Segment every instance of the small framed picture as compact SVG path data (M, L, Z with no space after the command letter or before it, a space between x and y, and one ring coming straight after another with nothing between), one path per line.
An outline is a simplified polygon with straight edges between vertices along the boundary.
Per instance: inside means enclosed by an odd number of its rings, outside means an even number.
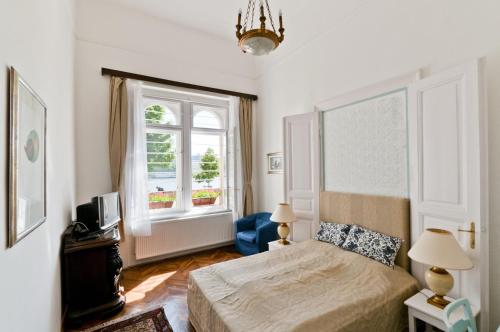
M11 247L43 223L46 219L46 113L47 109L43 101L12 66L9 73L10 79L9 85L10 89L9 101L10 111L9 192L9 247Z
M281 152L277 152L275 153L271 153L267 154L268 166L268 174L279 174L284 172L284 160L283 153Z

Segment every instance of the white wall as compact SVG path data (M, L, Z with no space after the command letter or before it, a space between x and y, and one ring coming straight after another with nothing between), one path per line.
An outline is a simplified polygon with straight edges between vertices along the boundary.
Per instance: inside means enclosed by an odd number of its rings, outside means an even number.
M77 199L78 203L86 202L94 195L111 191L108 148L109 77L101 77L100 70L104 67L195 84L249 93L254 93L257 89L253 76L255 72L253 59L242 54L234 44L211 35L170 24L168 22L99 0L77 0L76 55L75 71L76 79L76 97ZM134 262L132 255L133 239L127 239L122 246L122 255L126 264Z
M61 235L71 218L71 213L74 202L74 136L73 63L74 45L73 22L73 6L71 1L63 0L27 0L5 1L1 0L0 5L0 101L1 109L0 138L0 214L2 223L0 230L0 330L12 332L19 331L59 331L61 326L61 296L59 255ZM8 164L8 121L7 86L8 68L11 64L15 67L41 97L48 107L47 114L47 221L12 248L7 250L7 182L6 171Z
M435 1L431 0L416 1L385 0L381 1L366 1L342 22L336 21L309 41L292 51L274 54L259 62L259 111L257 115L257 196L259 209L271 211L283 198L283 176L266 174L265 153L282 151L282 116L313 111L314 105L340 94L400 75L422 67L436 71L475 57L488 56L489 129L490 175L490 261L491 313L492 329L500 324L500 267L498 255L500 251L500 175L500 93L500 40L498 34L500 30L500 2L493 0L470 1L460 0ZM330 14L326 12L313 19L322 22ZM293 38L292 32L288 32L288 39ZM307 26L315 22L302 22Z

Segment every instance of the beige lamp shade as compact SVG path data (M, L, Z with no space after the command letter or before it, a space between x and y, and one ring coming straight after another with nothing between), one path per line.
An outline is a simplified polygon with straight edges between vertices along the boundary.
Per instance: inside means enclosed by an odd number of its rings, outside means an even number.
M445 269L456 270L465 270L470 269L474 266L472 262L464 251L460 246L458 242L453 235L449 231L438 229L434 229L430 228L425 230L420 236L408 253L408 256L413 260L425 264Z
M296 221L296 217L289 205L286 203L280 203L276 209L273 213L270 218L271 221L279 223L288 223Z

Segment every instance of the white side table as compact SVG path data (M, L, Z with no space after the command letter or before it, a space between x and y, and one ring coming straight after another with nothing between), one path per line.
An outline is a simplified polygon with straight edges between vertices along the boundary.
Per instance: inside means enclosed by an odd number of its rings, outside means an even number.
M439 308L427 303L427 298L433 295L433 292L428 289L424 289L408 299L403 303L408 306L409 326L409 332L416 332L416 320L419 319L441 330L446 331L446 327L443 318L443 310ZM450 317L452 321L456 320L455 316L463 317L461 310L456 310ZM475 318L479 314L479 309L473 306L472 307L472 312ZM444 298L452 302L454 299L447 297Z
M284 245L280 243L279 244L279 240L277 240L268 243L269 249L269 251L277 250L278 249L285 248L292 245L296 244L296 242L290 241L289 240L289 244L285 245Z

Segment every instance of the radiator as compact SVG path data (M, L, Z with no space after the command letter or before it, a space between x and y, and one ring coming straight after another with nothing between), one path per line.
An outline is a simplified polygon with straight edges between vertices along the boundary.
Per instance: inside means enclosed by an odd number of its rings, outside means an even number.
M231 241L234 239L233 227L233 223L231 214L217 215L188 219L154 223L152 226L152 236L146 237L137 237L135 243L135 258L138 260L184 251Z

